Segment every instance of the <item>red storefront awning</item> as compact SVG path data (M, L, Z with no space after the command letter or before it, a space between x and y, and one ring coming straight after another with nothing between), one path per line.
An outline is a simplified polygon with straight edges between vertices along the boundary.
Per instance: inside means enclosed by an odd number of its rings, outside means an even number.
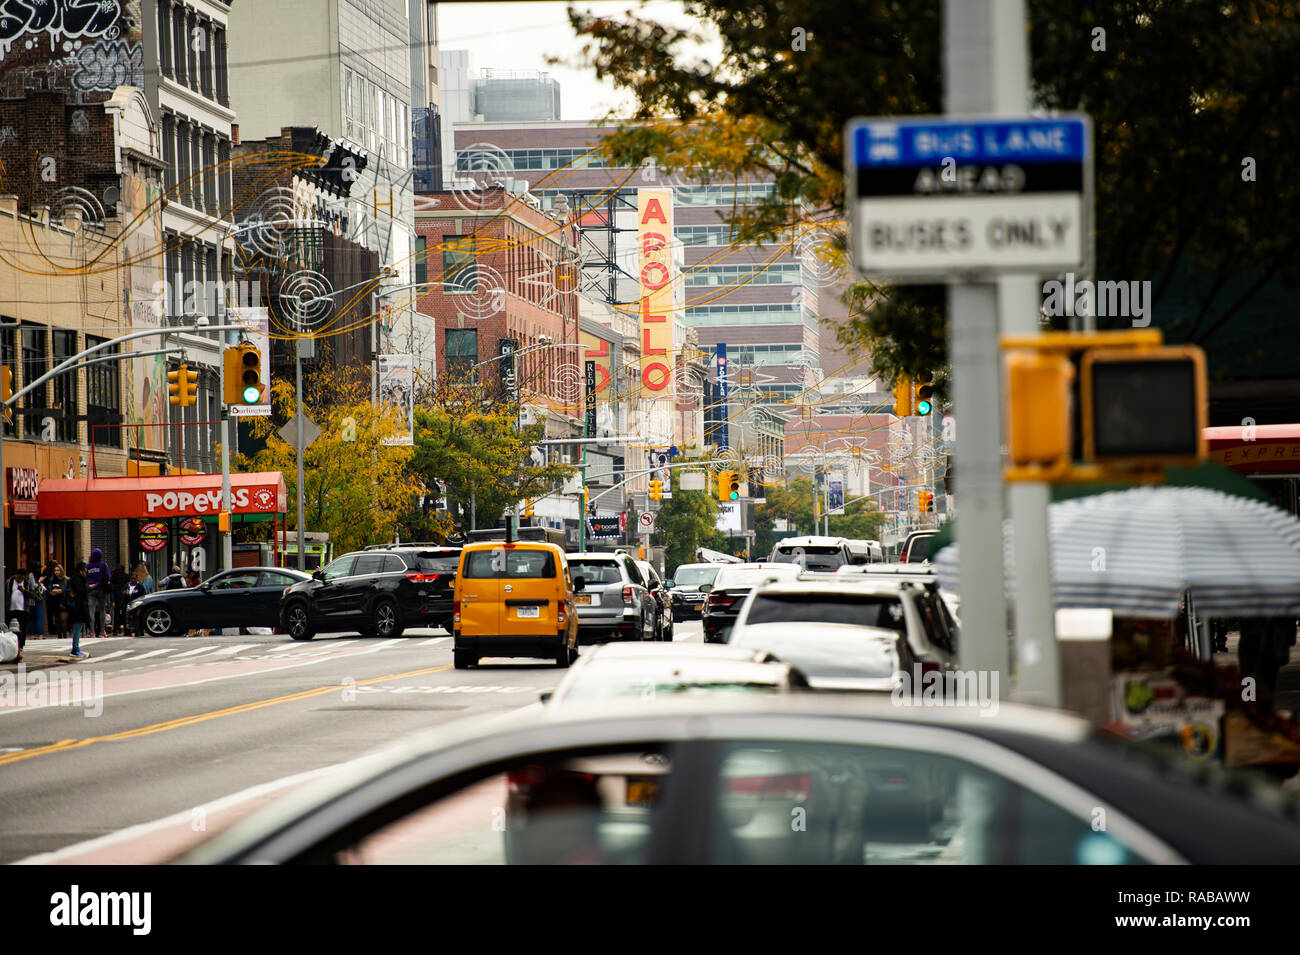
M1209 457L1230 469L1245 474L1300 473L1300 424L1250 425L1205 428L1205 433Z
M150 518L215 515L221 510L221 474L198 474L193 475L41 480L38 495L40 520L59 520ZM232 514L249 514L285 512L288 491L282 472L231 474Z

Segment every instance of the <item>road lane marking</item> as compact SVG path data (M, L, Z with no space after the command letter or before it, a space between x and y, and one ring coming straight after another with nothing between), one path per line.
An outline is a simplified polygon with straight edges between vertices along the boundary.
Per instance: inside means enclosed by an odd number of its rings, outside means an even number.
M427 646L438 645L446 642L452 638L449 637L436 637L422 642L417 645L422 646Z
M117 657L129 655L131 651L124 650L120 650L102 655L96 655L94 658L98 664L100 662Z
M219 647L211 656L231 655L259 646L259 644L245 644L226 647Z
M171 660L174 660L209 653L220 648L213 646L204 646L182 652L175 655Z
M236 715L287 702L293 702L326 694L339 692L344 688L342 684L334 684L282 696L175 719L102 736L68 740L7 755L0 755L0 766L36 756L82 748L98 743L129 740L189 726L226 716ZM376 683L405 679L453 669L451 664L435 667L430 667L357 681L349 686L360 687Z
M178 648L172 647L148 651L132 659L136 660L142 660L151 657L174 652Z

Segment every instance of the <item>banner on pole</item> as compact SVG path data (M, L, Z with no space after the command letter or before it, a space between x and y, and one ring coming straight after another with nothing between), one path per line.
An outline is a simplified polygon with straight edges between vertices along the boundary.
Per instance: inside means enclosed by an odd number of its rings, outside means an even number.
M397 411L405 428L397 434L383 438L380 443L386 446L413 446L414 376L414 363L412 354L379 356L379 376L378 389L380 408L391 407Z

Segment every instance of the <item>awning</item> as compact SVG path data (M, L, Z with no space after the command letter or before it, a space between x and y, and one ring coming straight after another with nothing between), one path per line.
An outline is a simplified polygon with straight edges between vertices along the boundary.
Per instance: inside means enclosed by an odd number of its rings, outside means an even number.
M45 479L40 482L38 497L40 520L159 518L218 514L221 506L221 474L198 474L190 475L74 479ZM232 514L264 514L286 511L287 489L282 472L231 474Z
M1245 474L1288 473L1300 473L1300 424L1248 425L1206 428L1204 432L1207 441L1209 457L1228 468Z

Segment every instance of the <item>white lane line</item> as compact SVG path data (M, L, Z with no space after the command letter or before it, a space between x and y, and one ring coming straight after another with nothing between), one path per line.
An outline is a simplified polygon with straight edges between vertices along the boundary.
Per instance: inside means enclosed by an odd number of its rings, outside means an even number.
M92 658L99 662L100 662L117 657L130 655L131 651L123 650L120 650L102 655L97 655Z
M362 652L363 653L373 653L397 644L406 644L409 642L404 638L392 638L384 641Z
M421 646L430 646L442 644L450 640L450 637L436 637L422 642L417 645Z
M152 650L141 654L133 659L140 660L173 652L179 648L174 647Z
M220 647L210 646L205 646L182 652L171 658L173 660L212 652L221 648Z

